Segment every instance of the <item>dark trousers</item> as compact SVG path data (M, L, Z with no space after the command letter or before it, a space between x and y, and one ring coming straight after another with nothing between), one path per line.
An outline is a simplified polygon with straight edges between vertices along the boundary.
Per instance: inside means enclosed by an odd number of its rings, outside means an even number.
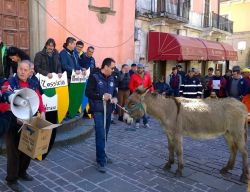
M107 142L107 138L111 121L111 114L107 114L106 119L106 133L105 133L104 128L104 113L102 112L94 112L95 131L96 151L96 162L102 166L106 166L105 165L107 161L106 147L105 144L106 144L105 139L105 134L106 134L106 140Z
M125 106L126 103L127 105L127 100L129 96L130 92L129 90L120 90L119 88L118 93L118 104L123 107ZM119 108L118 111L119 117L123 116L124 111L123 110Z
M11 182L17 180L19 176L26 174L26 170L28 169L31 159L30 157L18 150L18 146L20 138L20 133L18 133L18 131L21 126L16 124L12 127L11 128L6 134L6 142L7 162L7 173L6 180Z
M42 159L45 159L52 148L55 141L57 130L55 127L52 131L51 137L48 149L48 152L42 155ZM55 124L59 123L57 121L57 111L49 111L51 112L46 112L46 120L54 124Z
M9 111L2 113L0 113L0 137L4 135L12 126L13 128L13 124L15 126L16 119L14 115Z

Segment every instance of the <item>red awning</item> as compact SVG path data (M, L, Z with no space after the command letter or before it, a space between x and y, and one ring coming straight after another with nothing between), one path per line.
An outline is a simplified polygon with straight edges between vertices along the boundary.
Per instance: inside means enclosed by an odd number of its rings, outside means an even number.
M225 43L221 43L213 41L204 40L199 38L195 38L173 34L168 33L154 32L149 32L148 39L148 61L157 60L178 60L176 61L185 60L210 60L214 61L233 60L237 60L237 53L231 45Z
M207 60L207 53L206 48L202 42L195 38L194 38L167 33L155 32L149 32L148 41L148 61L155 60Z
M220 43L223 47L225 50L225 58L226 56L225 60L237 61L238 60L237 51L234 50L233 46L232 46L229 44L220 42Z
M225 50L221 44L217 42L213 41L203 40L204 39L200 39L198 40L202 41L207 49L207 60L210 60L221 61L225 60Z

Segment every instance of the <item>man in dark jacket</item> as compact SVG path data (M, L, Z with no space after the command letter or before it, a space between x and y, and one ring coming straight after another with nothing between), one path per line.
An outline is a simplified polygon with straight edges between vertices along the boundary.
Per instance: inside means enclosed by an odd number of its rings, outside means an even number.
M194 76L194 71L189 69L188 74L184 80L181 86L180 91L181 96L188 98L201 98L202 94L202 86L199 79L195 77Z
M55 48L56 45L54 39L51 38L47 40L43 49L43 50L37 53L36 53L34 61L35 66L35 70L36 72L48 77L48 78L52 78L52 74L53 72L58 74L59 78L60 77L62 76L61 72L62 74L61 64L59 58L59 54L57 50Z
M90 107L90 111L93 113L95 125L95 130L96 152L96 159L98 166L98 171L104 173L106 172L106 167L105 169L106 164L110 162L105 151L106 143L110 125L111 121L111 114L113 110L113 104L117 104L117 94L115 86L114 78L112 74L115 67L115 60L109 58L104 59L100 70L90 75L86 89L86 95L89 99ZM106 102L106 112L105 114L104 105Z
M87 48L87 52L82 54L80 58L79 59L79 64L83 69L84 70L88 70L90 67L90 72L92 73L96 67L95 60L93 56L94 51L94 47L90 46Z
M66 41L63 46L64 49L60 52L60 60L63 72L66 71L68 79L71 79L72 70L76 70L76 74L80 74L80 67L78 63L78 59L76 57L74 53L74 49L76 45L76 39L72 37L68 37L66 40Z
M129 96L130 92L128 85L129 85L130 77L129 70L129 66L127 64L123 64L120 72L118 84L118 104L123 107L127 104L127 100ZM119 121L123 121L123 115L124 111L123 110L119 108L118 111L118 115L119 115L118 119Z

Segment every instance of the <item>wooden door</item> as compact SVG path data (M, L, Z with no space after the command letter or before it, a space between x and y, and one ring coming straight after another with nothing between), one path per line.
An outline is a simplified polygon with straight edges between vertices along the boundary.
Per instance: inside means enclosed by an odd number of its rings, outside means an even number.
M29 4L28 0L0 0L0 33L2 36L4 44L5 42L9 48L9 46L15 46L24 50L24 51L28 53L29 51L29 24L28 20L29 16Z

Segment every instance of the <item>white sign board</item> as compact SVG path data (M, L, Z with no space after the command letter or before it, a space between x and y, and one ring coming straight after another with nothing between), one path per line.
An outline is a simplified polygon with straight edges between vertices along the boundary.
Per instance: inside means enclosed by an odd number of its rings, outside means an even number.
M86 82L87 78L88 79L90 72L90 68L87 70L86 71L84 76L82 72L80 74L76 74L74 70L72 72L71 78L71 82L69 83L81 83Z
M59 79L58 74L54 73L52 73L53 77L51 79L46 76L40 75L42 74L36 75L39 76L40 80L40 84L42 88L42 89L46 89L60 87L67 86L68 84L67 74L66 71L62 74L62 77L60 78Z
M220 88L220 80L213 80L213 89L219 90Z
M52 97L47 97L44 93L42 96L43 103L45 108L46 108L46 112L52 111L56 111L57 109L57 95L55 95Z

